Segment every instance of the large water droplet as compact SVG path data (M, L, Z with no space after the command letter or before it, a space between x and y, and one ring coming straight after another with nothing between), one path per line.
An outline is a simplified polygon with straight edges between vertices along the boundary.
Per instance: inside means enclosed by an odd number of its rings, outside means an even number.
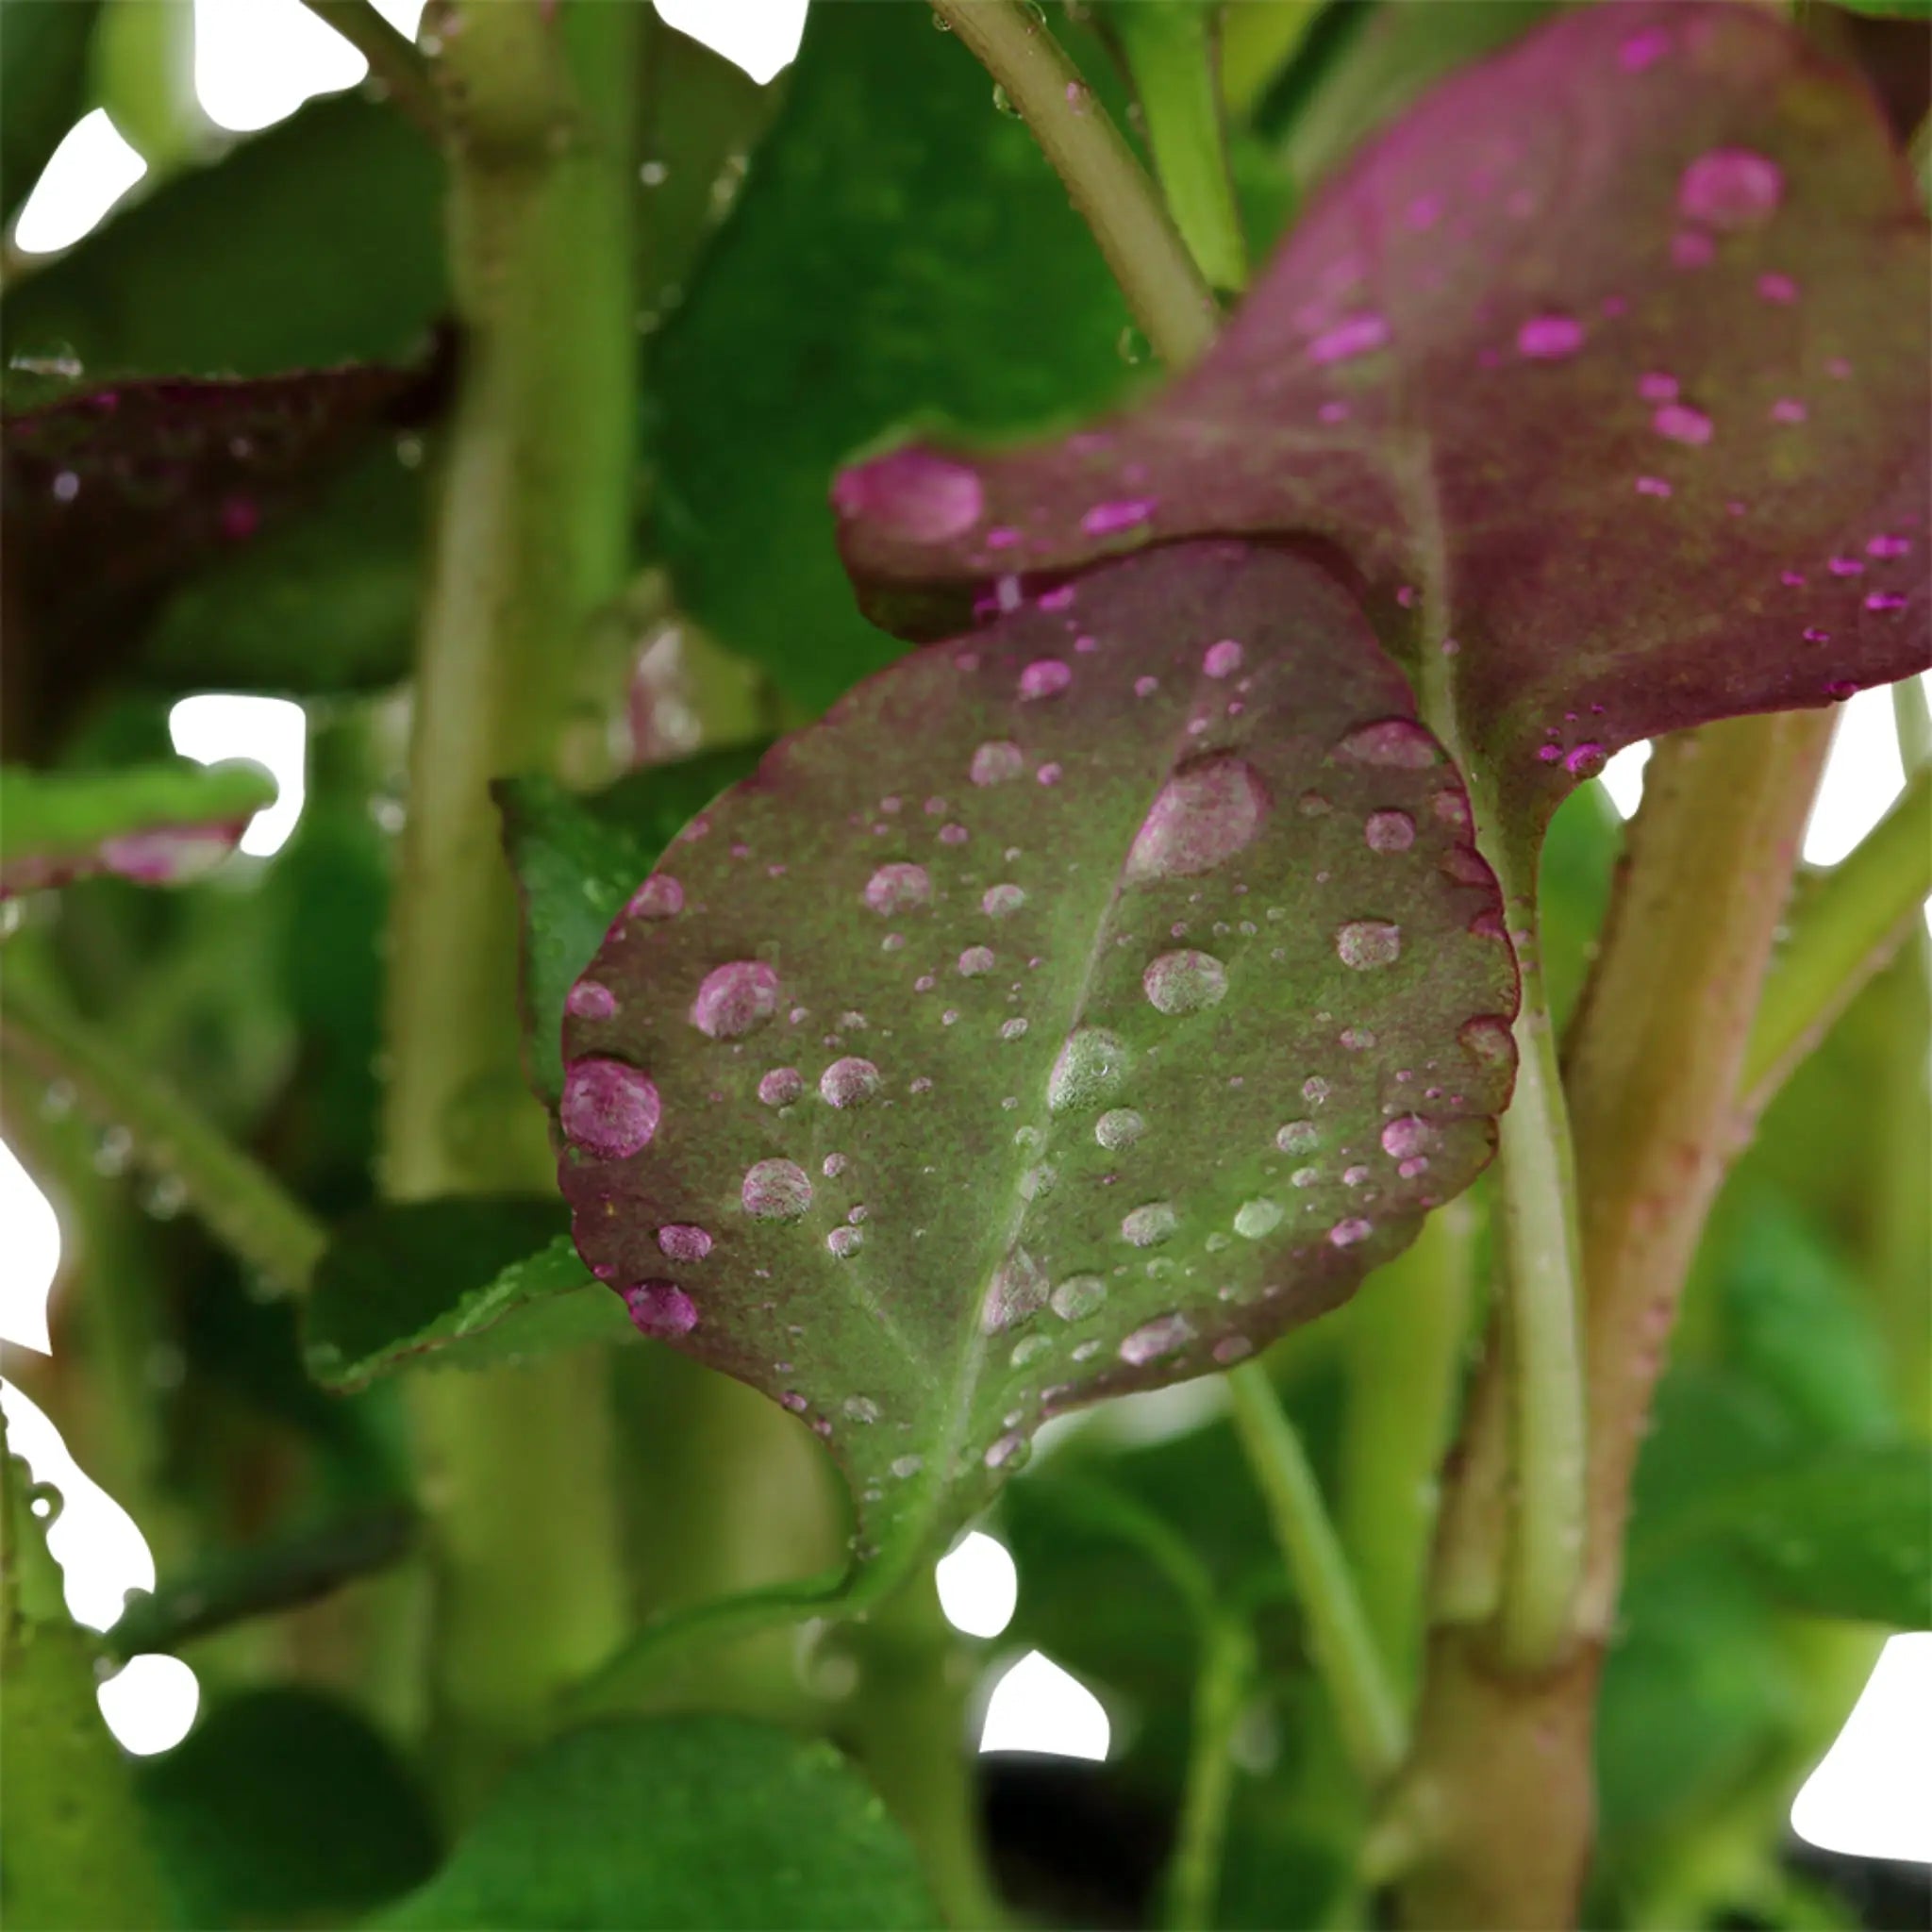
M1166 1015L1181 1015L1215 1006L1226 995L1227 976L1222 963L1211 956L1195 950L1180 950L1158 956L1143 971L1143 992L1156 1009Z
M1024 700L1040 700L1062 693L1072 682L1072 671L1063 661L1052 658L1041 658L1028 664L1022 673L1019 685L1019 695Z
M985 494L976 474L960 464L914 448L896 452L841 474L832 491L837 509L846 517L871 519L887 534L921 542L939 542L956 537L974 525L983 514Z
M660 1119L660 1101L655 1083L638 1069L609 1058L588 1058L572 1062L567 1070L559 1107L560 1123L569 1141L607 1158L625 1158L641 1150L654 1137Z
M771 1158L757 1163L745 1174L741 1189L742 1207L756 1219L769 1221L787 1221L800 1218L809 1208L814 1194L809 1178L798 1165L784 1158Z
M1508 1022L1495 1016L1479 1016L1464 1024L1458 1030L1458 1040L1465 1049L1476 1059L1487 1064L1501 1064L1508 1060L1514 1049Z
M1209 678L1223 679L1232 675L1241 668L1244 658L1243 646L1233 639L1223 639L1209 645L1203 656L1203 670Z
M1024 771L1024 758L1020 747L1009 741L992 741L981 744L974 753L970 769L971 779L975 785L988 786L1017 779Z
M670 874L653 874L642 882L628 903L626 910L629 916L648 920L661 920L675 916L683 908L684 895L680 883Z
M1319 1131L1312 1122L1306 1120L1295 1120L1285 1124L1276 1131L1275 1143L1281 1151L1289 1153L1301 1153L1312 1151L1319 1143Z
M1163 786L1136 836L1126 862L1126 876L1133 881L1196 875L1210 871L1248 845L1259 832L1269 807L1268 792L1259 774L1245 760L1230 754L1214 754L1181 767Z
M1178 1224L1178 1218L1173 1205L1163 1202L1148 1203L1132 1210L1123 1218L1121 1228L1122 1236L1136 1247L1156 1246L1172 1237Z
M1014 1248L993 1274L982 1309L982 1325L987 1333L998 1333L1037 1312L1047 1302L1049 1282L1045 1274L1024 1247Z
M657 1243L668 1258L694 1261L706 1258L713 1244L711 1235L702 1226L687 1224L672 1224L659 1227Z
M1408 813L1392 808L1371 812L1365 823L1365 841L1372 850L1387 853L1406 851L1412 845L1415 835L1414 821Z
M1091 1107L1111 1096L1125 1078L1129 1063L1128 1048L1117 1036L1100 1027L1081 1027L1067 1038L1049 1075L1047 1093L1048 1107L1055 1111Z
M1110 1151L1118 1151L1134 1145L1144 1130L1144 1118L1132 1108L1116 1108L1103 1113L1095 1124L1094 1134L1097 1143Z
M1423 726L1407 719L1392 718L1367 724L1347 734L1336 747L1338 755L1355 763L1384 768L1414 770L1426 769L1440 762L1440 746Z
M1236 1233L1249 1240L1259 1240L1276 1228L1285 1217L1285 1210L1275 1202L1261 1197L1243 1204L1235 1215L1233 1224Z
M996 918L1008 916L1018 910L1025 904L1026 894L1017 884L1002 883L991 887L982 895L981 909L987 914Z
M623 1288L622 1294L633 1324L645 1336L661 1339L688 1334L698 1323L698 1310L690 1297L674 1284L662 1281L650 1281Z
M883 917L907 909L922 908L931 903L930 878L924 867L916 863L898 861L880 865L873 874L864 890L865 904Z
M1778 164L1759 153L1740 148L1720 148L1702 154L1687 167L1679 180L1678 204L1684 215L1723 230L1756 226L1767 222L1782 201L1783 173Z
M1401 951L1401 935L1399 925L1380 921L1355 921L1343 924L1337 932L1335 944L1338 956L1345 965L1357 970L1370 970L1388 966L1398 958Z
M804 1091L804 1078L796 1068L785 1067L770 1071L761 1077L757 1090L759 1100L768 1106L782 1107L794 1103Z
M957 963L957 971L963 976L979 976L993 970L996 960L992 949L983 946L972 946L961 951Z
M1106 1301L1108 1293L1106 1282L1098 1274L1085 1274L1067 1277L1054 1289L1050 1299L1053 1311L1066 1322L1078 1321L1097 1311Z
M823 1098L834 1108L846 1108L862 1105L877 1092L881 1080L878 1068L872 1061L857 1057L845 1057L835 1061L825 1069L819 1081L819 1090Z
M691 1010L691 1023L713 1040L741 1037L770 1018L778 1006L778 982L774 971L763 962L741 960L716 967L704 978Z
M826 1247L836 1258L848 1258L862 1247L864 1241L863 1229L855 1225L841 1225L831 1230L825 1237Z
M617 1001L607 986L585 978L575 983L566 995L565 1010L575 1017L591 1020L608 1019L616 1012Z
M1125 1337L1119 1345L1119 1353L1123 1360L1133 1366L1142 1366L1175 1353L1192 1339L1193 1331L1186 1316L1177 1311L1147 1323Z
M1383 1150L1393 1158L1407 1159L1424 1152L1436 1140L1436 1131L1431 1124L1421 1116L1407 1115L1391 1121L1383 1127L1380 1138Z

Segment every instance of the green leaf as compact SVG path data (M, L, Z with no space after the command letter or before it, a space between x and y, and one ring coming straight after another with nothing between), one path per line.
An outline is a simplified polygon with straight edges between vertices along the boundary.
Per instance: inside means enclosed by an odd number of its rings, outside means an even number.
M880 1801L830 1746L733 1717L683 1716L606 1724L569 1733L513 1769L441 1874L381 1923L391 1928L594 1928L622 1932L806 1932L930 1927L939 1922L908 1847Z
M34 186L51 155L85 110L91 42L99 10L98 0L0 0L0 225L8 225Z
M758 153L737 210L704 257L693 285L658 337L648 375L659 489L656 529L684 604L724 643L765 666L788 693L816 709L899 648L858 617L834 557L827 492L837 464L909 418L943 419L978 432L1011 432L1063 421L1119 395L1131 375L1116 349L1128 315L1097 252L1023 124L993 109L991 83L969 53L916 6L824 6L812 8L785 108Z
M47 773L12 766L0 768L0 897L36 890L106 871L144 884L176 883L198 874L232 849L256 811L275 802L276 785L261 768L237 761L208 767L186 760L97 773Z
M92 377L148 375L262 375L357 362L402 362L419 356L448 298L441 238L442 166L432 147L393 109L351 96L314 102L271 130L237 143L220 161L175 176L5 297L0 313L8 356L80 363Z
M621 1301L591 1278L562 1230L566 1216L555 1201L462 1198L370 1208L341 1224L316 1272L307 1307L306 1355L310 1373L326 1387L352 1390L381 1374L418 1365L472 1367L517 1359L586 1341L626 1338L632 1332Z
M1331 578L1301 558L1226 545L1183 545L1119 564L961 642L920 652L868 683L686 829L574 988L564 1029L561 1183L592 1271L624 1290L640 1324L782 1401L826 1437L858 1493L862 1543L908 1554L985 1500L1044 1418L1091 1400L1211 1372L1333 1306L1486 1164L1513 1072L1507 1024L1517 992L1493 879L1472 850L1457 776L1413 718L1407 690Z
M1767 9L1666 6L1578 8L1438 87L1327 186L1203 361L1136 411L1047 447L973 459L918 446L841 476L841 540L867 608L912 636L952 629L974 597L1049 582L1133 545L1221 535L1338 546L1378 634L1471 749L1469 782L1519 841L1624 743L1724 716L1827 703L1932 663L1924 616L1929 342L1926 235L1874 99Z
M139 1767L139 1793L182 1925L195 1927L307 1924L338 1925L420 1885L434 1872L440 1853L439 1832L425 1794L392 1747L346 1704L306 1690L278 1689L249 1692L218 1705L176 1749Z
M1740 1488L1713 1508L1710 1530L1740 1552L1762 1589L1782 1607L1806 1613L1915 1629L1932 1628L1932 1444L1905 1441L1840 1447Z
M683 825L724 790L755 768L763 746L747 744L632 773L598 794L571 793L547 778L505 780L496 790L508 856L523 900L524 990L533 1082L546 1104L555 1108L563 1081L559 1043L566 994L656 859Z

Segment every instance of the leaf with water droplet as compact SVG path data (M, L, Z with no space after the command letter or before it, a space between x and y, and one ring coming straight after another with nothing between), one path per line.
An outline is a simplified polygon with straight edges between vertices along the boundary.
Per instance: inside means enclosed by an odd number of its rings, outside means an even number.
M1575 10L1438 88L1330 182L1203 361L1134 412L1046 447L981 458L922 446L894 453L897 475L941 463L980 494L979 514L941 535L894 517L892 474L862 467L840 483L842 542L869 610L909 634L924 636L1006 578L1029 586L1087 567L1124 541L1096 512L1127 495L1146 507L1132 541L1259 534L1339 544L1366 585L1365 604L1382 640L1482 756L1469 778L1532 832L1564 793L1629 741L1726 715L1826 703L1932 663L1925 585L1929 330L1925 228L1870 93L1765 9L1674 4Z
M579 1133L567 1111L559 1176L585 1260L674 1344L779 1398L827 1438L859 1497L859 1547L904 1561L985 1498L1045 1417L1105 1396L1203 1374L1337 1303L1486 1163L1513 1074L1507 1029L1517 989L1493 881L1470 848L1458 781L1343 589L1310 561L1224 542L1181 545L1108 566L1081 583L1076 606L1032 603L965 639L914 654L867 683L703 812L657 862L682 883L675 915L621 917L578 982L609 997L568 1003L563 1053L594 1090ZM1415 838L1399 853L1372 848L1362 828L1384 811L1406 813ZM1050 656L1071 674L1050 703L1031 695L1026 671ZM987 744L1011 745L1000 783L975 783ZM1208 644L1241 641L1238 675L1206 665ZM702 1253L672 1252L670 1226L706 1229ZM1360 966L1336 938L1367 924ZM876 1406L876 1420L852 1426L852 1395ZM706 991L757 986L749 1004Z
M184 759L95 773L35 771L17 766L0 767L0 898L52 886L104 872L144 884L176 884L197 876L233 849L255 812L274 803L277 788L261 768L239 760L208 767Z

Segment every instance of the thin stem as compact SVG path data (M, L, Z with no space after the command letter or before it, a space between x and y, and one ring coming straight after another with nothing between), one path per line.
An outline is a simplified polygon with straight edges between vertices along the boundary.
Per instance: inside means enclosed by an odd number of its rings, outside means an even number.
M1234 1737L1255 1680L1256 1661L1254 1638L1243 1619L1230 1615L1212 1618L1204 1631L1193 1701L1188 1762L1174 1849L1168 1871L1166 1924L1172 1932L1199 1932L1214 1924L1228 1812L1234 1783Z
M1143 169L1093 92L1040 20L1014 0L935 0L935 11L968 45L1025 121L1091 232L1154 351L1175 370L1193 361L1207 349L1219 321L1212 296Z
M1932 707L1923 676L1899 680L1891 689L1896 731L1904 767L1908 778L1932 763Z
M70 1082L81 1106L103 1124L127 1132L141 1164L179 1183L187 1203L227 1247L283 1292L300 1292L327 1242L326 1230L268 1171L233 1144L160 1077L129 1062L105 1032L66 1010L22 972L10 976L0 1016L0 1045L44 1079Z
M436 508L416 675L408 796L388 990L384 1185L392 1200L551 1186L555 1173L544 1116L524 1084L517 998L517 912L490 796L491 780L514 771L557 769L581 702L591 615L620 594L628 573L635 377L628 125L639 8L620 4L553 10L533 0L469 0L455 14L436 73L450 129L449 246L463 355ZM528 1370L420 1378L409 1391L438 1602L432 1665L446 1768L472 1790L547 1719L552 1697L609 1652L626 1624L606 1366L594 1354L572 1354Z
M1393 1773L1407 1746L1401 1709L1372 1636L1348 1566L1299 1439L1279 1405L1274 1387L1258 1363L1249 1362L1229 1373L1235 1428L1264 1497L1275 1534L1308 1624L1313 1657L1336 1707L1339 1729L1351 1760L1366 1784L1378 1786Z
M427 63L419 48L366 0L304 0L308 8L365 56L372 75L397 108L433 137L442 132L443 119Z
M1338 1528L1358 1583L1367 1622L1405 1701L1411 1701L1420 1671L1425 1580L1440 1505L1438 1473L1453 1435L1474 1295L1476 1212L1466 1195L1431 1213L1412 1247L1381 1270L1348 1307Z
M1114 10L1108 19L1124 53L1141 106L1155 170L1174 225L1211 289L1225 292L1241 291L1247 280L1246 248L1229 171L1218 75L1218 23L1213 12L1189 0L1141 0Z
M1921 767L1885 818L1840 864L1804 890L1793 906L1790 933L1765 981L1745 1058L1740 1088L1745 1116L1755 1119L1792 1070L1820 1041L1860 989L1884 965L1912 930L1932 890L1932 767Z

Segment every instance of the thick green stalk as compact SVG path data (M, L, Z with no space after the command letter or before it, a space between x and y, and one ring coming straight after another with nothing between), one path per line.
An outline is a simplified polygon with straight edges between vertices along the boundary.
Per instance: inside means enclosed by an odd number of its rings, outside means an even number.
M386 97L431 135L441 132L441 119L426 62L416 46L370 4L370 0L305 0L308 7L366 57L372 76Z
M1310 1632L1314 1660L1336 1708L1339 1728L1352 1762L1366 1784L1378 1785L1400 1763L1406 1742L1403 1716L1366 1619L1353 1578L1299 1440L1284 1414L1273 1386L1259 1363L1249 1362L1228 1374L1235 1427L1258 1484Z
M449 246L462 355L436 512L416 675L408 800L390 969L384 1182L394 1200L555 1185L545 1119L523 1082L517 998L517 913L490 795L491 780L517 770L556 769L579 702L591 618L622 591L628 566L635 381L628 120L638 8L625 4L552 10L534 0L471 0L447 19L437 74L450 132ZM452 1766L482 1776L492 1755L534 1731L557 1691L609 1651L626 1623L603 1362L568 1355L532 1370L421 1378L410 1392L439 1590L434 1686Z
M1243 1616L1229 1614L1210 1618L1202 1632L1202 1654L1195 1683L1187 1771L1174 1852L1167 1875L1166 1925L1174 1932L1198 1932L1214 1924L1227 1821L1235 1774L1234 1739L1244 1707L1253 1690L1256 1670L1255 1640Z
M1382 1269L1345 1310L1347 1395L1342 1424L1338 1528L1359 1587L1365 1618L1406 1706L1412 1703L1421 1667L1426 1579L1440 1501L1439 1470L1455 1428L1474 1294L1477 1214L1467 1195L1433 1212L1410 1249Z
M935 13L970 47L1025 122L1084 219L1154 351L1172 368L1182 368L1204 353L1218 325L1215 301L1151 182L1098 98L1057 43L1044 23L1016 0L935 0Z
M1862 986L1884 965L1922 919L1924 900L1932 889L1932 768L1922 767L1881 822L1839 866L1802 888L1791 912L1790 930L1764 983L1740 1083L1745 1115L1755 1119L1794 1066L1816 1045Z
M103 1124L126 1131L141 1165L179 1184L185 1201L225 1244L282 1292L300 1292L327 1241L325 1229L269 1173L229 1141L158 1076L129 1062L111 1040L38 988L30 972L11 973L0 1014L0 1045L46 1080L70 1082L81 1107Z
M1155 170L1174 225L1211 289L1226 293L1240 292L1247 281L1246 248L1228 166L1218 71L1219 26L1212 11L1190 0L1137 0L1109 13L1109 23L1124 55L1141 108Z

